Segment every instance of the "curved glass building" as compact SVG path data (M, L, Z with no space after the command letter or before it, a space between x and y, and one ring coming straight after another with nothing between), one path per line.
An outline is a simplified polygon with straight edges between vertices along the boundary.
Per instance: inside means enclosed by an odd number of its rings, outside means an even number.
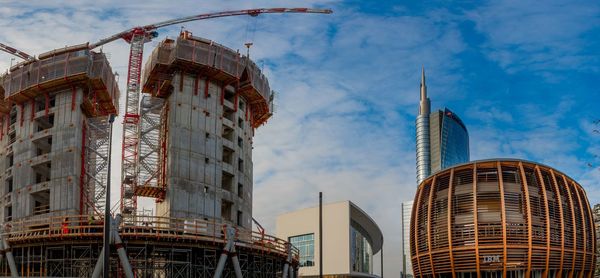
M420 90L420 95L419 113L416 120L416 151L417 183L419 184L431 174L447 168L457 164L464 163L469 161L469 137L466 127L460 118L454 113L448 109L441 110L430 112L430 101L427 95L427 88L425 82L425 75L423 69Z

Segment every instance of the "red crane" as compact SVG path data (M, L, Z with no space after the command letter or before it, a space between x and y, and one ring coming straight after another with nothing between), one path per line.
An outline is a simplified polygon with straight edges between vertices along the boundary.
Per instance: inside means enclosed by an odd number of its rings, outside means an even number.
M136 172L138 160L137 152L139 140L138 130L140 118L139 109L139 94L144 43L148 42L157 37L156 29L164 27L187 22L201 20L224 17L244 15L257 16L260 14L279 13L304 13L331 14L333 10L327 9L295 8L263 8L259 9L253 9L230 11L202 14L170 20L143 26L135 27L116 34L89 45L90 50L119 39L123 39L130 44L130 54L128 68L125 110L123 125L121 194L121 204L120 209L122 214L129 214L134 213L137 208L137 198L134 194L135 185L137 178Z
M29 60L34 59L34 57L24 52L9 46L4 44L0 43L0 50L8 53L23 59L25 60Z

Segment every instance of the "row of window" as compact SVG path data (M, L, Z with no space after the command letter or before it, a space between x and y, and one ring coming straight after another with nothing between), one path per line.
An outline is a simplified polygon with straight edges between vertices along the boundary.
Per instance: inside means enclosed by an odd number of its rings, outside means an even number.
M32 193L30 195L31 206L30 215L38 215L45 214L50 212L50 191L51 190L48 189ZM13 217L13 213L12 204L4 207L4 221L11 221Z

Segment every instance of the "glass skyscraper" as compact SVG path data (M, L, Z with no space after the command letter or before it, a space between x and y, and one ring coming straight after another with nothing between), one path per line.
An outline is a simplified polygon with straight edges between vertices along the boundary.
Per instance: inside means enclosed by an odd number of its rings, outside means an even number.
M448 109L441 110L430 112L430 101L427 95L427 88L425 82L425 75L423 69L420 90L420 98L419 113L416 120L416 145L417 183L419 184L431 174L457 164L464 163L469 161L469 138L467 129L461 119L454 113Z

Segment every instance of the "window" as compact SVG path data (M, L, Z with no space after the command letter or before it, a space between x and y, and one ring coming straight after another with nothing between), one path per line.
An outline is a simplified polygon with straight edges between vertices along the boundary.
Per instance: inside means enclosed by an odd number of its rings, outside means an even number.
M47 136L49 137L37 139L33 141L34 145L36 148L36 155L42 155L50 153L52 149L52 136Z
M14 178L10 177L6 179L5 188L5 192L4 192L5 194L10 193L13 191L13 179Z
M48 213L50 210L50 204L49 199L50 191L48 190L44 190L39 192L33 193L31 194L33 205L33 215L38 215Z
M299 249L299 258L300 262L299 265L300 267L311 266L315 266L314 257L314 233L302 235L297 236L289 237L289 242L295 247Z
M40 117L35 120L37 128L36 127L37 132L45 130L53 127L54 123L54 114L51 114L47 116L49 117Z
M223 146L222 157L222 161L228 164L232 164L233 162L233 157L234 151L231 149L225 146Z
M240 226L242 225L243 218L242 215L242 211L237 211L237 225Z
M235 110L228 108L230 107L224 106L223 113L223 117L233 122L234 120L235 114Z
M351 221L350 238L351 267L352 271L365 273L372 274L372 251L371 246L368 239L365 235L367 235L366 231L355 221Z
M8 167L12 167L14 164L14 157L12 153L11 154L7 156L8 163Z
M238 146L239 148L243 148L243 139L240 137L238 137Z
M232 103L234 102L235 98L235 94L232 87L228 86L225 90L225 94L224 99Z
M242 130L244 127L244 120L242 118L238 118L238 125Z
M238 159L238 171L242 172L243 174L244 170L244 163L242 159Z
M234 134L235 134L234 130L224 125L223 124L222 137L228 140L233 143L234 141Z
M240 183L238 183L238 188L237 193L238 191L238 196L239 198L243 198L243 185Z
M5 207L5 214L4 212L5 217L5 221L11 221L12 219L12 205L9 205Z
M232 219L231 215L233 203L224 199L222 199L221 206L221 216L223 220L227 221L231 221Z
M222 173L221 185L222 189L232 192L232 187L234 176L224 171Z

